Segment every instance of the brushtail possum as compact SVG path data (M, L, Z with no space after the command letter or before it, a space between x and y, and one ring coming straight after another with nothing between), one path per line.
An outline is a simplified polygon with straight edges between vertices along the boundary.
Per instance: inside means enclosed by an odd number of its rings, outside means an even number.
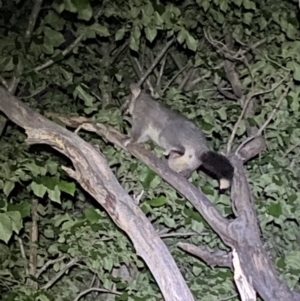
M124 145L131 143L144 143L151 140L165 150L163 154L170 157L168 159L168 164L170 168L187 178L189 178L194 170L198 169L201 165L210 173L214 174L219 182L219 187L221 190L229 188L234 174L234 168L226 157L222 155L209 150L207 144L206 138L204 134L195 124L185 117L152 99L152 97L145 93L136 85L132 84L130 87L132 95L128 110L132 118L131 138L125 140Z

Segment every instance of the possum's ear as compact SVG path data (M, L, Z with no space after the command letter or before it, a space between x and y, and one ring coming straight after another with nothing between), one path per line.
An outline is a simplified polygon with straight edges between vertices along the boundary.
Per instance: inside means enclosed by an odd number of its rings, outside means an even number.
M134 83L135 84L131 84L130 87L131 92L134 99L137 99L139 96L141 92L141 91L140 87L136 84Z
M169 154L169 158L171 159L175 159L181 157L184 153L185 152L181 152L172 150Z

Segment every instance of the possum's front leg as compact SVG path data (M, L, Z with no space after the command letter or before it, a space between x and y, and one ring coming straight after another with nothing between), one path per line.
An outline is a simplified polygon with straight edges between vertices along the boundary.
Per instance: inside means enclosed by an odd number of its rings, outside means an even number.
M133 121L130 137L131 135L131 138L126 138L123 143L124 146L126 146L131 143L144 143L148 141L150 139L145 128L142 126L140 126L139 122L138 122L134 120Z

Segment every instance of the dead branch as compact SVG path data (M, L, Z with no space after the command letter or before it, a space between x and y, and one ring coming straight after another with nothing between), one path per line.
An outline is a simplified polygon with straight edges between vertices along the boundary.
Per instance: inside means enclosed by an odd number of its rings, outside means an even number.
M77 47L85 35L81 34L67 47L61 52L62 57L64 57L68 54L76 47ZM50 59L43 64L39 66L34 69L35 72L38 72L52 65L55 61L51 59Z
M80 259L76 257L71 260L70 261L65 267L63 267L61 271L60 271L51 279L41 288L45 290L49 288L68 270L77 263Z
M163 57L161 65L158 76L156 84L157 88L160 90L161 85L161 81L164 71L167 59L167 55L166 53Z
M30 39L32 35L33 30L40 11L43 0L35 0L33 5L31 13L29 18L28 25L28 26L25 33L25 39ZM11 80L8 91L13 94L15 94L16 90L20 80L20 77L17 77L15 74ZM18 70L18 74L22 75L23 71L23 67L22 65L21 70Z
M134 156L144 163L158 174L167 182L190 201L222 239L224 243L237 252L243 270L248 280L252 278L252 283L255 290L261 297L264 301L282 301L291 300L295 301L300 299L300 294L289 289L286 284L279 279L271 262L267 253L264 249L260 237L260 231L258 225L257 218L253 206L254 200L248 183L245 174L243 163L238 157L233 154L229 157L235 169L235 174L232 186L231 197L237 218L232 221L223 218L205 195L186 180L168 168L168 166L155 157L152 153L146 150L141 145L130 144L125 148L122 143L124 136L113 128L100 124L96 124L86 123L89 121L82 117L69 118L61 116L53 115L68 126L78 127L82 123L82 128L88 131L97 133L110 142L128 151Z
M115 291L108 290L95 287L92 287L84 291L79 294L78 295L74 300L74 301L78 301L79 299L85 295L86 295L91 292L96 291L102 293L117 295L121 295L122 293Z
M210 222L212 227L218 234L223 235L225 240L230 240L227 231L227 227L229 226L229 222L223 217L220 214L214 206L205 195L194 186L189 183L189 181L182 177L172 170L162 161L155 156L140 145L129 144L128 146L124 147L123 142L126 137L112 127L99 123L95 124L89 123L89 120L83 117L66 117L55 114L51 114L51 116L58 119L69 127L78 128L80 125L80 128L90 132L94 132L103 137L110 142L130 152L134 156L140 160L162 177L167 182L176 189L193 204L196 209L201 213L206 220Z
M38 278L39 278L39 277L50 265L54 265L54 264L63 260L67 257L65 256L63 256L56 259L53 259L48 261L36 272L35 277Z
M256 299L256 293L252 286L252 281L251 277L249 282L244 272L239 260L237 252L234 249L232 253L233 260L234 272L234 276L235 282L240 293L240 294L242 301L255 301Z
M231 147L236 133L241 122L248 107L249 103L251 99L259 95L266 94L272 92L278 88L286 79L286 77L280 81L270 89L265 91L261 91L253 93L251 93L247 96L241 113L233 129L227 145L227 153L231 152ZM277 103L275 108L269 118L265 126L270 122L279 106L281 102L286 96L284 92L284 98L280 97L280 99ZM261 135L262 131L260 132L256 132L255 136L257 136Z
M64 168L71 176L78 180L81 186L106 210L113 220L121 229L125 231L133 243L138 255L142 257L152 273L157 282L166 301L192 301L194 299L183 278L173 258L170 254L166 246L159 237L152 225L139 208L120 185L101 154L91 145L82 140L79 136L56 124L50 121L41 115L35 112L1 87L0 88L0 110L6 114L13 122L24 128L28 136L27 143L32 144L47 144L68 157L73 162L74 170ZM50 287L58 278L54 278L42 288L46 289ZM67 266L67 269L76 263L74 258Z
M38 202L37 198L32 200L31 209L31 213L32 219L30 233L30 240L29 261L29 275L35 278L37 266L37 252L38 232ZM32 279L30 278L28 279L27 280L27 285L28 285L36 289L38 288L38 283Z
M191 244L185 243L181 243L181 242L177 244L180 248L201 259L206 262L206 264L212 267L226 267L231 268L232 266L232 262L231 253L219 250L213 252L211 251L206 250L203 248L195 246Z
M277 102L275 107L268 118L260 128L255 135L252 136L248 138L237 148L236 153L237 155L240 151L247 143L255 138L260 136L267 126L271 121L274 118L275 114L279 107L281 103L286 97L288 93L289 89L289 87L286 87L283 93ZM278 84L277 86L274 87L278 87Z
M142 85L145 80L150 74L157 65L162 58L165 54L166 52L171 46L175 40L175 38L172 38L165 46L161 51L156 57L154 61L153 61L151 65L148 69L140 79L138 83L138 87L140 87Z

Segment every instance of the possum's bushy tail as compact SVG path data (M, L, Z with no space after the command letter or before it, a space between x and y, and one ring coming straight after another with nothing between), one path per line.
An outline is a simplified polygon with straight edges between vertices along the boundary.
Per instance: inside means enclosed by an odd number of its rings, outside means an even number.
M203 153L200 158L203 166L206 170L216 176L219 181L219 187L221 190L229 188L234 175L234 169L229 160L224 156L220 154L210 151L206 151L208 152Z

